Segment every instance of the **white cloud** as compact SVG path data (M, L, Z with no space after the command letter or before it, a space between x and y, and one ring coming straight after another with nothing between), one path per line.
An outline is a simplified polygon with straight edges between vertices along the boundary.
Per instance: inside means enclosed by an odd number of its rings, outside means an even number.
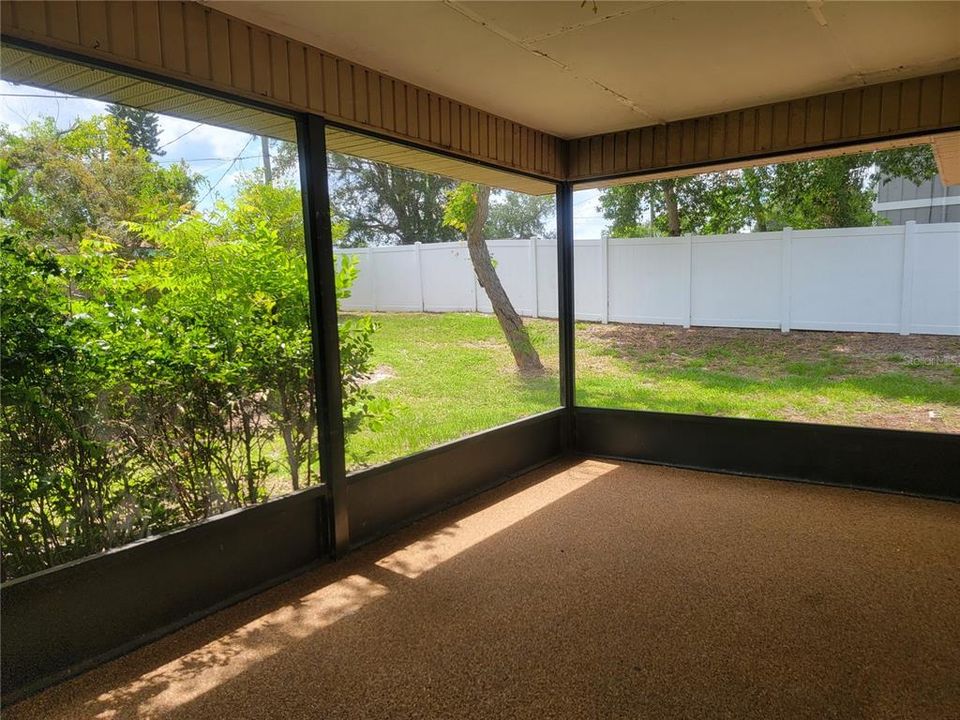
M207 202L211 201L214 195L226 198L232 197L234 183L241 171L248 171L259 166L259 145L250 141L251 134L159 114L160 142L165 152L162 160L165 164L183 159L190 163L193 170L205 176L211 185L218 181L230 165L230 161L242 154L251 158L238 160L219 183ZM0 121L14 130L19 130L30 122L49 116L55 118L58 128L67 128L75 121L106 112L107 103L0 80ZM212 160L196 160L201 158L215 158Z
M597 189L575 191L574 196L573 210L574 220L574 240L596 239L600 238L604 229L609 226L609 222L603 218L601 212L597 209L601 190Z
M30 122L49 116L55 119L59 128L66 128L78 118L86 118L105 111L106 104L93 100L63 94L29 86L0 80L0 121L8 125L11 129L18 130Z
M169 156L180 157L224 157L231 158L237 155L250 138L250 134L206 124L199 124L194 121L161 115L159 123L160 131L160 141ZM204 154L197 154L193 151L202 149ZM189 149L190 153L184 152Z

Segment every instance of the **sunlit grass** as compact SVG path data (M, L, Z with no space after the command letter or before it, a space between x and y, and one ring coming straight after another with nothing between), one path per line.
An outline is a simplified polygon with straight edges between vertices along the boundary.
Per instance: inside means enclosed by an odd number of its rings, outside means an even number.
M383 378L371 386L375 394L391 400L393 416L378 431L364 430L348 438L348 464L352 466L375 464L407 455L459 437L557 407L559 403L558 360L558 342L555 322L543 320L525 322L548 372L539 378L522 378L515 371L509 348L494 317L472 314L449 313L445 314L375 314L380 327L374 337L374 366Z
M792 351L800 333L771 344L764 333L681 350L666 343L656 347L635 347L592 335L587 324L577 324L577 401L578 405L737 417L960 432L960 371L953 364L919 360L909 351L910 338L903 339L905 351L879 355L876 360L856 358L827 342L812 355ZM515 371L512 357L494 316L474 314L382 314L374 315L380 327L374 338L374 364L381 379L371 386L375 393L392 401L393 415L379 431L364 430L348 438L348 464L354 468L388 461L476 432L556 407L559 401L557 325L550 320L525 320L548 371L542 378L521 378Z

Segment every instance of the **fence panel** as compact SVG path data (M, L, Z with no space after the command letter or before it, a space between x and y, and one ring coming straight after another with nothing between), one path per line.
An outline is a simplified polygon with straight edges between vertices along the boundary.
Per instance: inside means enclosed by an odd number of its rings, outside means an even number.
M655 324L685 324L687 320L687 299L685 295L684 273L689 262L687 243L685 238L644 238L640 239L609 239L608 265L609 319L613 322Z
M538 283L537 294L538 316L546 318L558 318L558 282L557 259L557 244L555 239L538 239L537 244L536 262Z
M700 237L692 238L691 279L691 325L720 327L781 328L781 233L756 233L746 234Z
M793 232L791 264L791 328L795 329L885 332L899 332L903 259L904 227L889 227L801 231Z
M501 240L488 240L487 243L496 271L504 288L514 307L520 315L531 316L536 305L536 295L531 283L532 272L529 240ZM492 306L484 290L478 286L478 297L477 308L479 312L492 313ZM472 266L468 259L468 267L473 276Z
M960 335L960 223L910 224L898 226L755 233L700 237L578 240L575 246L575 303L577 320L704 326L947 334ZM465 242L335 250L335 254L355 256L360 270L350 298L341 303L344 310L419 311L493 311L485 292L477 284ZM500 279L521 316L557 317L556 240L488 240Z
M423 286L424 310L433 312L456 311L477 311L478 299L474 281L474 275L469 258L469 252L465 242L459 243L421 244L421 273Z
M603 304L608 300L596 291L601 285L603 272L601 246L601 240L578 240L574 246L574 299L575 315L577 320L600 321L603 313Z
M909 331L919 333L946 334L960 334L960 223L930 225L916 225L916 235L912 255L912 293Z

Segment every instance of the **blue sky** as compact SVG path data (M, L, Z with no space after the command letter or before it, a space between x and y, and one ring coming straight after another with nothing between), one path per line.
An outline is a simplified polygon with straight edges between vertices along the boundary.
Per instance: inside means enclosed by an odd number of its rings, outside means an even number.
M228 199L232 196L235 182L240 174L256 169L261 165L259 140L248 134L206 124L160 115L160 142L166 154L159 159L163 164L186 160L194 171L203 175L209 183L202 195L212 186L214 190L203 200L202 207L209 207L216 197ZM105 103L0 80L0 122L15 130L34 120L47 116L55 118L58 127L66 128L76 120L107 112ZM599 190L583 190L574 194L574 236L582 239L598 238L606 223L597 210Z
M206 177L210 185L201 191L201 196L210 186L217 185L202 205L208 206L216 196L227 198L232 196L234 183L240 173L252 171L261 165L259 140L249 134L186 120L160 115L160 143L165 153L158 161L165 164L186 160L194 171ZM12 129L18 129L35 120L48 116L53 117L60 128L68 128L75 120L106 113L106 103L16 84L0 81L0 121Z

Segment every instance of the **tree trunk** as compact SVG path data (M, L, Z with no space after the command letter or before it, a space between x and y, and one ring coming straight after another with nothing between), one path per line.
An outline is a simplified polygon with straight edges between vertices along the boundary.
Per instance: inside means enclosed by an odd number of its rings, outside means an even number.
M675 187L675 180L671 179L662 181L662 186L664 194L664 200L666 208L668 221L668 231L670 236L681 236L681 230L678 206Z
M538 375L544 373L544 368L519 315L514 308L498 277L487 246L482 237L482 231L488 215L490 188L483 186L478 186L477 207L473 221L467 229L467 243L470 256L477 278L491 302L495 314L509 345L521 374L528 375Z
M273 176L269 144L269 140L267 136L261 136L261 148L265 185L272 185Z

